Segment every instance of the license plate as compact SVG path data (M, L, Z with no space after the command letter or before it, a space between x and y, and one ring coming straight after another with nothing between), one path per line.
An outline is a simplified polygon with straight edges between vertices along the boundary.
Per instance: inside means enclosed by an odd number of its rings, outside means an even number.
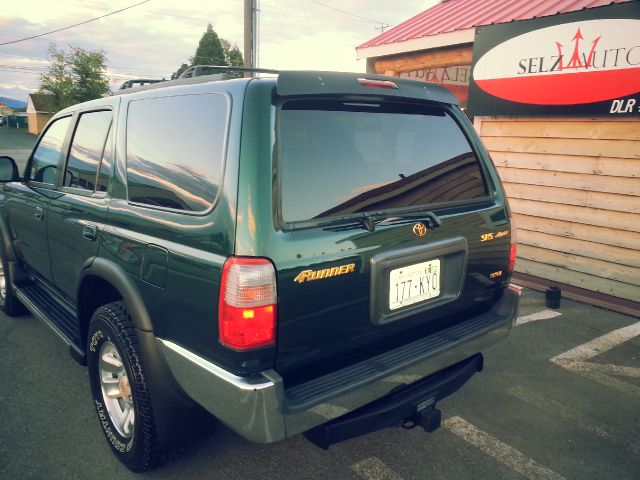
M404 307L436 297L440 295L440 280L441 272L439 259L434 259L426 262L410 265L395 269L390 271L389 304L389 309L393 310Z

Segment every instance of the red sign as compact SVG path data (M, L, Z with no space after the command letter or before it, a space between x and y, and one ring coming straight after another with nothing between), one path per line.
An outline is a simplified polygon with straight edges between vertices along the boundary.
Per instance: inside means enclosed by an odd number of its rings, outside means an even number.
M470 109L474 115L494 115L520 113L563 113L640 114L640 10L631 2L538 19L486 27L478 33L474 46L474 60L470 93Z
M640 90L640 20L628 19L607 19L564 24L533 31L507 41L493 48L478 61L473 71L475 81L479 87L492 95L512 101L537 104L562 105L597 102L629 95Z

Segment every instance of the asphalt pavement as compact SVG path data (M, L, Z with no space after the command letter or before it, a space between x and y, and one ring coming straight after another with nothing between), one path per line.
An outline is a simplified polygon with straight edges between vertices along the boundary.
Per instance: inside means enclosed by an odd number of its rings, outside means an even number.
M37 140L37 136L29 134L26 128L20 128L0 127L0 156L10 156L14 158L21 172L26 164L28 158Z
M69 357L66 346L45 326L30 316L13 319L0 314L0 473L1 479L110 479L147 478L170 479L361 479L372 480L447 479L588 479L640 479L640 320L563 299L559 311L546 310L542 294L524 289L518 325L507 340L486 353L485 369L453 396L439 403L443 413L443 427L429 435L420 430L387 429L332 446L329 451L320 450L300 436L272 445L252 444L222 426L210 436L186 447L179 459L151 472L136 476L117 462L106 443L92 407L86 370Z

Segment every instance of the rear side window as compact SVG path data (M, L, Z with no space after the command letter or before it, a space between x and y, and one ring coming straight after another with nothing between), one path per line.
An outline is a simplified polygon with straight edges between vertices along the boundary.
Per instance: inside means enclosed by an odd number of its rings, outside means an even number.
M106 141L98 176L96 191L101 192L105 192L108 190L109 182L112 176L113 172L112 145L113 128L110 128Z
M127 128L127 163L128 197L131 202L191 212L204 212L212 207L221 184L228 108L226 97L216 94L202 94L157 98L132 101L129 106Z
M96 190L98 173L112 119L112 111L99 111L81 114L72 141L64 176L64 186L92 191Z
M28 177L31 180L52 185L56 184L57 174L57 169L64 140L70 123L71 117L65 117L57 120L51 124L41 139L33 154Z
M412 206L478 200L487 196L487 188L477 159L466 137L458 124L445 110L429 106L396 103L364 104L335 101L300 101L284 103L279 115L277 145L282 217L286 223Z

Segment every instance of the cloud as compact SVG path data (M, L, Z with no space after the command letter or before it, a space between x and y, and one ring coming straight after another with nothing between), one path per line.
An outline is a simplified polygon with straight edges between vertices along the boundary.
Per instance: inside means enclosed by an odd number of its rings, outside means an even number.
M10 92L21 100L26 100L25 92L37 90L39 83L39 71L14 68L24 66L45 68L49 43L54 42L62 49L71 45L91 50L105 50L108 61L108 70L115 83L133 77L167 78L183 63L193 56L199 40L210 21L219 36L243 48L243 0L227 0L223 2L202 2L198 0L154 0L148 3L100 20L42 37L0 47L0 64L13 68L0 67L0 79L3 84L20 86ZM365 63L356 61L355 47L380 33L376 28L379 24L341 13L309 0L260 0L260 64L264 67L287 69L347 70L364 71ZM18 2L5 1L0 15L0 43L38 34L94 18L135 3L130 0L103 1L99 0L30 0ZM368 18L395 25L417 14L437 1L407 0L399 4L381 0L317 0L321 3ZM0 96L9 96L9 89L0 85Z
M11 89L25 91L30 92L30 89L21 85L1 82L3 83L0 83L0 88L5 89Z

